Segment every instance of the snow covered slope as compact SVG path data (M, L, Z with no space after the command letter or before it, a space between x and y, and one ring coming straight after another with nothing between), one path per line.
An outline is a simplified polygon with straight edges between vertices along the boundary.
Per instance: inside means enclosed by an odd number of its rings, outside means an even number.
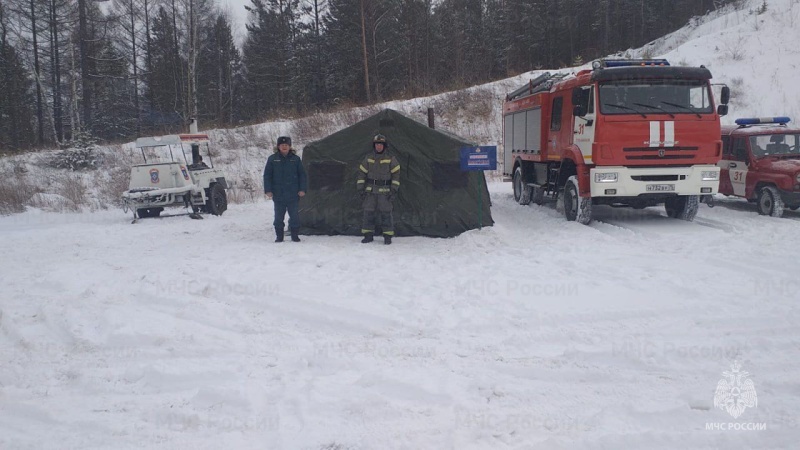
M797 448L800 425L800 279L797 275L797 253L800 246L800 213L788 211L783 219L759 216L748 202L722 199L716 208L702 207L694 224L668 219L661 208L634 210L597 207L592 226L567 223L552 205L522 207L513 202L509 184L491 183L494 226L449 239L397 238L392 246L362 245L353 237L303 237L303 243L272 244L271 204L261 201L230 206L225 215L195 222L184 217L144 220L134 226L120 210L58 215L34 210L0 219L0 449L192 448L348 450L375 449L553 449ZM731 84L735 93L728 122L738 115L796 114L798 96L791 70L800 62L796 50L799 2L770 0L765 14L753 14L761 0L713 14L630 55L668 56L674 63L707 64L717 80ZM259 145L293 130L297 123L281 122L213 133L222 151L216 160L233 173L258 177L268 150ZM470 90L494 95L488 111L439 109L442 127L487 144L500 141L500 98L535 72ZM740 381L752 380L758 402L736 417L715 405L715 394L734 361L741 363ZM422 119L427 104L457 105L437 97L386 104Z

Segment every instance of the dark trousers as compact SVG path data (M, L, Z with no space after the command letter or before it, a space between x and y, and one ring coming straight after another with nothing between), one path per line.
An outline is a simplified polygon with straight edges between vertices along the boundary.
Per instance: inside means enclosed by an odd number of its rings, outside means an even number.
M387 195L369 193L366 197L362 205L363 209L362 234L374 234L376 221L380 224L382 233L390 236L394 235L393 218L392 212L393 208L392 203L388 200Z
M274 220L273 224L276 230L284 230L285 227L284 220L287 210L289 215L289 228L291 229L300 227L299 214L299 198L291 201L287 202L276 200L273 201L274 205Z

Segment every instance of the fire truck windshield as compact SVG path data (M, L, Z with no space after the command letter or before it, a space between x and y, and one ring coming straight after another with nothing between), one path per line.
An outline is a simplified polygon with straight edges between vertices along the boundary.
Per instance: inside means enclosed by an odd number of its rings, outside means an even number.
M684 80L666 79L664 80L617 80L601 83L599 87L599 100L601 113L605 115L633 114L668 114L672 116L676 114L693 114L697 115L713 113L709 88L705 80Z
M766 134L762 135L750 136L750 143L751 149L755 157L759 158L767 156L791 156L796 158L800 158L800 134Z

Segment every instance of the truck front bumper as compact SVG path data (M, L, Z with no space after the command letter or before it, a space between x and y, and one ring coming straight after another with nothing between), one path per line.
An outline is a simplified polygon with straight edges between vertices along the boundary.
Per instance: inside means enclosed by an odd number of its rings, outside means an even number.
M147 189L126 191L122 195L122 201L124 210L172 206L185 204L187 198L191 198L193 194L200 194L192 185L186 187L155 189Z
M607 166L590 168L590 185L592 197L636 197L642 195L712 195L718 193L720 168L714 165L699 165L688 167L633 168L618 166Z

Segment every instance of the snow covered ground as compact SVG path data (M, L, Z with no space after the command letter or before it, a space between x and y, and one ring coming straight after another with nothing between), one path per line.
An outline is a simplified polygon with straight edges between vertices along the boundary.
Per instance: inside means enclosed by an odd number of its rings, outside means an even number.
M34 210L0 219L0 449L198 448L346 450L377 449L555 449L796 448L800 433L800 279L797 268L800 245L800 211L779 219L759 216L748 202L720 197L716 208L702 207L694 223L669 220L659 207L642 210L594 208L596 220L588 227L566 222L553 206L516 206L508 184L491 183L495 225L450 239L397 238L392 246L359 244L356 237L303 237L303 243L273 244L271 204L263 201L231 205L225 215L196 222L185 217L145 220L133 226L120 210L62 214ZM764 14L754 13L763 0L749 0L709 15L626 56L667 56L675 65L705 65L734 91L728 123L741 116L800 115L800 89L791 74L799 67L800 1L770 0ZM486 145L500 142L500 98L540 72L534 72L472 89L463 103L441 96L382 104L422 119L426 107L439 101L437 125ZM239 183L257 180L276 136L301 130L297 122L283 121L211 133L220 155L214 159ZM753 383L759 401L737 418L714 406L715 389L735 360ZM28 155L0 160L0 165L24 165L28 178L56 197L61 173L38 167ZM94 210L103 208L94 172L85 174ZM331 120L305 120L342 128L358 114L333 114ZM476 111L446 109L481 105ZM312 127L309 136L329 131Z
M659 207L636 211L600 207L591 227L566 222L552 205L522 207L514 203L509 184L491 184L495 225L450 239L398 238L392 246L359 244L357 238L305 236L302 243L273 244L271 203L235 205L222 216L199 221L181 217L144 220L134 226L120 211L73 214L30 212L0 219L0 274L0 448L256 448L319 449L796 448L800 418L800 283L797 276L800 214L791 211L782 219L759 216L747 202L727 199L713 209L703 205L695 223L668 219ZM735 419L713 405L715 388L734 360L739 360L758 393L758 404ZM707 424L765 423L766 430L706 430Z

